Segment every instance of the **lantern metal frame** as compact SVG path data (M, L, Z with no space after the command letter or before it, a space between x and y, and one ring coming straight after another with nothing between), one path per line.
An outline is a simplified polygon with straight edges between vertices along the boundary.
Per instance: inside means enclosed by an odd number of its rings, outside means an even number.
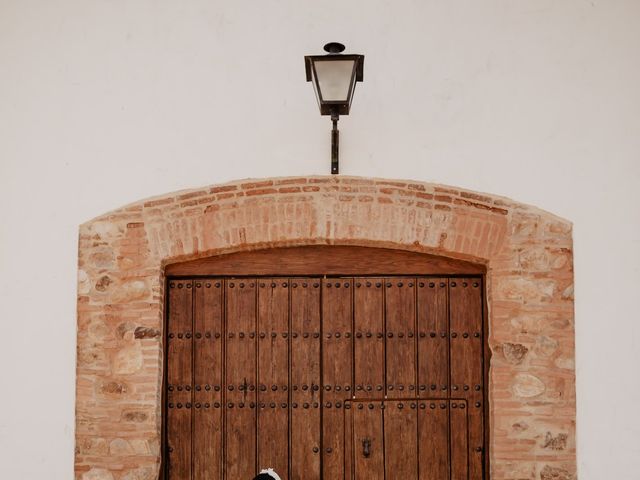
M348 115L350 110L356 83L363 81L363 77L364 55L355 55L329 54L327 55L305 56L306 78L308 82L313 82L314 87L319 105L321 115L323 116L336 114L341 115ZM339 100L337 101L323 100L315 65L316 62L329 61L335 61L351 60L355 62L351 77L349 89L346 101Z
M321 115L326 116L330 115L333 127L331 133L331 174L339 174L339 131L337 127L337 123L340 115L349 115L350 110L356 83L363 81L364 61L364 55L356 54L349 54L343 55L341 52L345 50L345 46L336 42L332 42L325 45L324 48L328 53L325 55L317 55L305 56L305 62L306 80L313 83ZM353 68L351 74L348 92L345 100L323 100L321 84L317 74L316 65L317 62L329 62L331 61L353 61Z

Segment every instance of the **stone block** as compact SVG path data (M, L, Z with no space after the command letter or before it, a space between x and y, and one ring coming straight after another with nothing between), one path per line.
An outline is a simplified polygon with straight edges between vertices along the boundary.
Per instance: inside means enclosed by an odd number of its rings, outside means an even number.
M105 469L101 468L93 468L83 474L82 474L81 480L114 480L112 473Z
M113 373L117 375L128 374L132 374L138 372L143 366L143 355L141 346L138 343L121 348L115 355L113 361Z

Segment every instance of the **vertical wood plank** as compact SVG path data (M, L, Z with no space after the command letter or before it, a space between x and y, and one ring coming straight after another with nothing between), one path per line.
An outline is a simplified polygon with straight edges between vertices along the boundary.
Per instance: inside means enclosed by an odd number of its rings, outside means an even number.
M449 449L449 413L448 402L434 399L420 400L420 409L418 413L419 472L419 480L445 480L450 478Z
M355 364L354 373L355 395L359 398L382 398L384 394L385 353L384 348L384 291L382 285L384 278L355 278L354 303L354 354Z
M345 445L343 405L345 399L350 397L353 387L352 370L353 366L352 351L352 301L353 279L328 279L323 281L322 302L322 388L322 426L323 430L322 463L322 478L341 479L345 473Z
M468 452L469 448L467 424L467 410L463 401L453 400L449 402L450 408L449 412L450 420L450 440L451 462L451 478L464 480L473 478L469 476L468 461ZM476 477L472 480L480 480L482 477Z
M383 413L383 401L373 401L367 402L353 402L347 416L353 427L353 435L354 441L351 451L351 455L354 459L354 479L384 480L384 454Z
M468 437L469 478L473 480L481 479L483 474L484 424L484 413L483 395L484 391L483 340L482 285L481 278L463 278L450 279L449 285L450 297L451 359L451 370L452 396L465 399L468 405L469 425Z
M386 388L388 397L411 397L416 395L415 389L416 377L416 341L415 336L416 328L415 305L415 278L386 278L385 283L385 297L386 305L385 309L386 325Z
M222 279L208 279L194 280L194 331L193 342L194 348L193 453L193 480L220 479L222 475L222 410L221 406L222 364L223 303L222 288Z
M385 466L385 480L416 480L418 472L417 436L417 402L412 400L385 401L384 418Z
M258 470L265 468L272 468L283 478L288 478L288 469L289 411L288 407L289 371L289 291L302 287L298 282L280 278L259 279L258 300L258 435Z
M226 345L225 352L226 374L225 385L226 389L225 422L225 475L228 480L247 478L252 478L256 473L256 395L255 391L256 369L256 283L254 279L230 279L225 282L226 308ZM255 335L251 338L252 331Z
M468 429L469 447L468 451L469 459L469 478L472 480L479 480L484 479L484 408L481 395L474 394L468 403Z
M290 480L320 480L320 443L320 388L321 384L320 371L320 279L310 278L308 279L292 279L292 281L302 284L302 288L291 289L291 381L290 389L291 407Z
M169 458L169 475L172 480L192 480L192 430L191 426L192 386L192 292L193 282L189 280L178 280L169 282L169 301L167 326L168 332L167 399L168 406L167 413L167 438Z
M449 372L448 359L449 354L448 297L447 293L448 285L448 278L418 278L417 312L419 337L418 342L418 378L420 397L448 397Z

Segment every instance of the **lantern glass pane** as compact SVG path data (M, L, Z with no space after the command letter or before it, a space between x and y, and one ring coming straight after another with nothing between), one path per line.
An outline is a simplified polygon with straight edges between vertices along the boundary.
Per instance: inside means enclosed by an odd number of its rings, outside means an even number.
M336 101L347 102L355 61L353 60L332 60L328 61L324 60L315 62L315 68L321 96L323 101Z

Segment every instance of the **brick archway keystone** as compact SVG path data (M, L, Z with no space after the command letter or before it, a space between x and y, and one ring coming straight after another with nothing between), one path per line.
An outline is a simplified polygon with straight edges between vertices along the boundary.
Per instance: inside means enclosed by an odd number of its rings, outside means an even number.
M374 246L417 251L486 264L489 313L489 343L492 354L489 387L492 479L575 479L575 389L572 224L544 211L500 197L426 183L353 177L317 177L248 180L169 194L127 206L87 222L80 227L79 252L75 478L85 480L157 480L160 460L162 345L164 290L163 268L166 264L231 252L276 247L322 244Z

